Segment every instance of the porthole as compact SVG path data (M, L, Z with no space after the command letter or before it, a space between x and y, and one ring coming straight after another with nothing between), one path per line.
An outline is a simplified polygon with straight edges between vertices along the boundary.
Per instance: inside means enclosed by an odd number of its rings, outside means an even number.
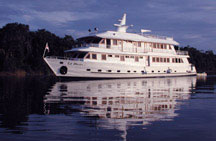
M98 72L101 72L103 70L99 69Z
M157 72L160 73L160 71Z
M153 69L152 72L153 73L154 73Z
M63 64L63 62L60 62L60 64Z
M130 73L130 70L126 71L129 73Z
M107 70L107 72L112 72L112 70Z
M133 71L135 73L138 71Z
M91 71L91 69L86 69L86 71Z
M118 74L120 71L121 70L117 70Z

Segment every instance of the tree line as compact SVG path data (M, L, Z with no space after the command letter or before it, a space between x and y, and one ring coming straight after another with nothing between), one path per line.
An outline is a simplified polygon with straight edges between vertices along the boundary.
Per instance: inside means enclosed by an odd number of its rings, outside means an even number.
M14 74L18 72L21 72L28 75L38 74L41 75L52 75L52 72L44 61L42 57L46 42L50 43L49 44L50 50L49 55L60 56L64 55L64 50L71 49L71 47L75 45L76 41L74 40L72 36L66 35L64 37L60 37L44 29L40 29L36 31L30 31L28 25L17 23L10 23L0 28L0 73L9 73ZM181 50L188 51L190 56L190 62L196 66L198 72L209 72L213 73L216 72L216 55L211 51L202 52L193 47L188 46L186 47L175 47Z

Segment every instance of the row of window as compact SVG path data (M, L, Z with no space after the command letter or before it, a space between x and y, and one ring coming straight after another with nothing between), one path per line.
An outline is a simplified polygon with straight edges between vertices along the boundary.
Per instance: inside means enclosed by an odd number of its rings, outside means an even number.
M161 49L170 49L171 51L171 48L172 50L171 45L164 44L156 43L152 43L152 47L154 48Z
M152 60L152 62L158 62L165 63L169 63L170 62L170 58L163 58L157 57L153 57ZM172 58L172 63L183 63L183 60L180 58Z
M135 62L139 62L139 59L143 59L143 56L133 56L125 55L127 56L123 55L117 55L105 54L101 54L101 60L107 60L107 56L108 57L112 58L110 57L120 58L120 61L125 61L125 58L134 58ZM88 53L90 54L86 54L88 55L84 58L89 59L95 59L96 61L97 57L97 54L93 53Z
M170 49L171 51L171 48L172 50L171 45L166 44L154 43L150 43L150 46L154 48L161 49ZM121 40L113 39L112 40L112 45L121 45L122 43L122 41ZM143 42L137 42L129 41L125 41L131 43L135 46L140 47L141 47L141 43ZM100 43L103 44L105 44L105 39L102 39ZM107 44L111 45L110 44L110 39L106 39Z
M161 71L160 70L156 71L153 70L150 72L155 73L157 72L160 73L162 72L167 73L167 70ZM127 70L127 73L132 73L130 72L137 73L137 71L135 71ZM111 70L106 70L106 72L114 72ZM102 70L100 69L98 69L98 72L102 72ZM115 72L119 73L122 71L118 70ZM86 69L86 71L91 71L91 69ZM141 73L145 73L144 69L143 71L142 69ZM178 72L176 70L173 72Z

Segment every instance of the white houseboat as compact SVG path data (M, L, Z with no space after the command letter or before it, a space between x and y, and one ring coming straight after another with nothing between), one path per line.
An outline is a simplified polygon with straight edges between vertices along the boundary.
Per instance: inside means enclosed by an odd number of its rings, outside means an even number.
M155 77L178 76L183 76L196 75L196 70L194 66L188 62L189 56L187 52L179 51L175 50L174 46L179 44L174 39L170 37L158 36L146 34L146 33L151 31L142 29L140 34L134 33L128 33L127 30L128 26L126 24L126 14L124 14L119 24L114 24L118 30L114 31L108 31L100 33L96 31L88 36L77 39L79 43L79 46L65 51L65 56L63 57L46 56L44 59L56 76L63 77L70 77L93 78L134 78Z

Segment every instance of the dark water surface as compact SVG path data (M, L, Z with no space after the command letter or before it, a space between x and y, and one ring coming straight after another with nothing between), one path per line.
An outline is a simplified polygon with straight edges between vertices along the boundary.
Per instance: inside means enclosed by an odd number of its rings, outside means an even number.
M49 78L24 78L20 79L8 78L0 78L0 141L33 141L46 140L50 141L71 140L145 140L175 141L177 140L216 141L216 76L210 76L206 78L189 77L169 78L136 79L118 80L99 80L58 82Z

